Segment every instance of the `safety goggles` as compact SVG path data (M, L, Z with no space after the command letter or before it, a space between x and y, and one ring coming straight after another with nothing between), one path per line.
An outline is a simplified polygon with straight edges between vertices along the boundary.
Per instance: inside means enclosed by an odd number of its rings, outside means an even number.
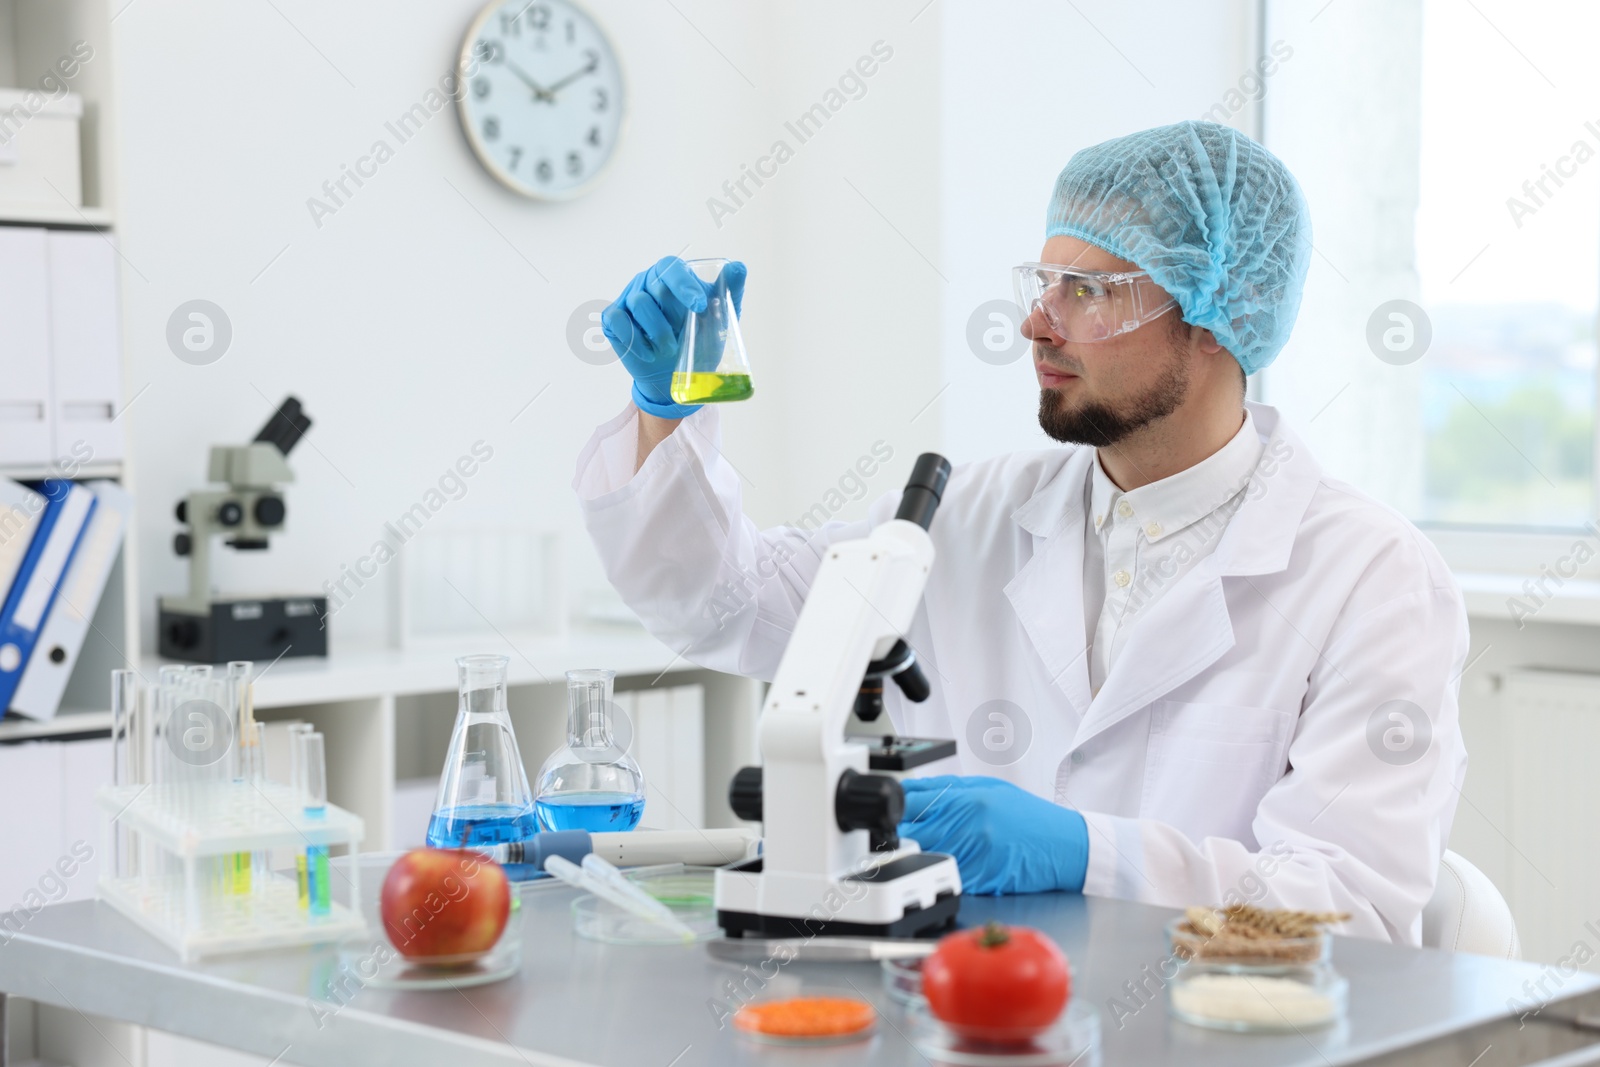
M1037 309L1055 334L1071 342L1098 342L1134 330L1176 307L1177 301L1152 281L1148 272L1100 272L1044 263L1027 263L1013 269L1016 296L1025 318Z

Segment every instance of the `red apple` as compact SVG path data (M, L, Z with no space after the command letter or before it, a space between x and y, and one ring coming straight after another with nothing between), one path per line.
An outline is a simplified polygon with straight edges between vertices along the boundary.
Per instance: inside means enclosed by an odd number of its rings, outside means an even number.
M471 850L421 848L406 853L390 868L381 890L381 916L390 941L405 958L422 960L487 952L499 940L507 923L511 902L511 885L500 865Z

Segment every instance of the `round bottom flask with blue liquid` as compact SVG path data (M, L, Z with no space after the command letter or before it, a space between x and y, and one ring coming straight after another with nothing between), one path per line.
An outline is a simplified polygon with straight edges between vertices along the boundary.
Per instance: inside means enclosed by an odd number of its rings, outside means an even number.
M645 783L643 773L628 752L632 732L612 701L615 671L600 669L568 671L568 743L545 760L538 776L536 807L540 830L630 831L638 825L645 805Z
M434 810L427 832L427 845L438 848L477 848L489 851L495 846L525 841L538 830L533 799L510 720L506 693L508 657L501 655L474 655L458 658L459 699L458 712ZM513 881L538 876L539 872L520 864L506 864L506 873Z

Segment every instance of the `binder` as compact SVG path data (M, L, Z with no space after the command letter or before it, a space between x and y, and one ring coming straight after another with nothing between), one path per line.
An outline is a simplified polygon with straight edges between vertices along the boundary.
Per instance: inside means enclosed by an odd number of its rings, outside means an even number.
M4 603L27 552L46 506L44 498L22 484L0 478L0 606Z
M51 461L53 429L48 252L47 230L34 228L0 227L0 322L5 325L0 331L0 456L9 465L42 465Z
M18 574L0 612L0 706L8 708L50 608L54 602L68 566L96 503L96 496L85 487L53 479L45 482L43 492L48 504Z
M121 358L117 306L117 259L111 236L97 232L50 230L48 237L50 298L50 336L53 372L52 413L54 456L80 455L85 448L97 464L121 460L124 452L122 425L116 421L121 395Z
M55 602L45 617L33 654L27 659L9 710L37 720L51 719L57 711L117 557L132 511L132 497L114 482L100 481L86 484L97 501L67 570Z

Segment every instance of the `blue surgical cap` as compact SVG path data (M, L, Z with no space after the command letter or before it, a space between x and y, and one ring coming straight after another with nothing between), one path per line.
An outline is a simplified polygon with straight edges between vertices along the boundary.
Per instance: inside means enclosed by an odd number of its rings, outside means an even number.
M1187 121L1132 134L1077 151L1057 178L1047 217L1046 236L1074 236L1135 264L1177 300L1186 322L1209 330L1249 374L1271 363L1288 339L1299 308L1311 249L1310 217L1300 187L1283 163L1259 144L1229 127L1209 122Z

